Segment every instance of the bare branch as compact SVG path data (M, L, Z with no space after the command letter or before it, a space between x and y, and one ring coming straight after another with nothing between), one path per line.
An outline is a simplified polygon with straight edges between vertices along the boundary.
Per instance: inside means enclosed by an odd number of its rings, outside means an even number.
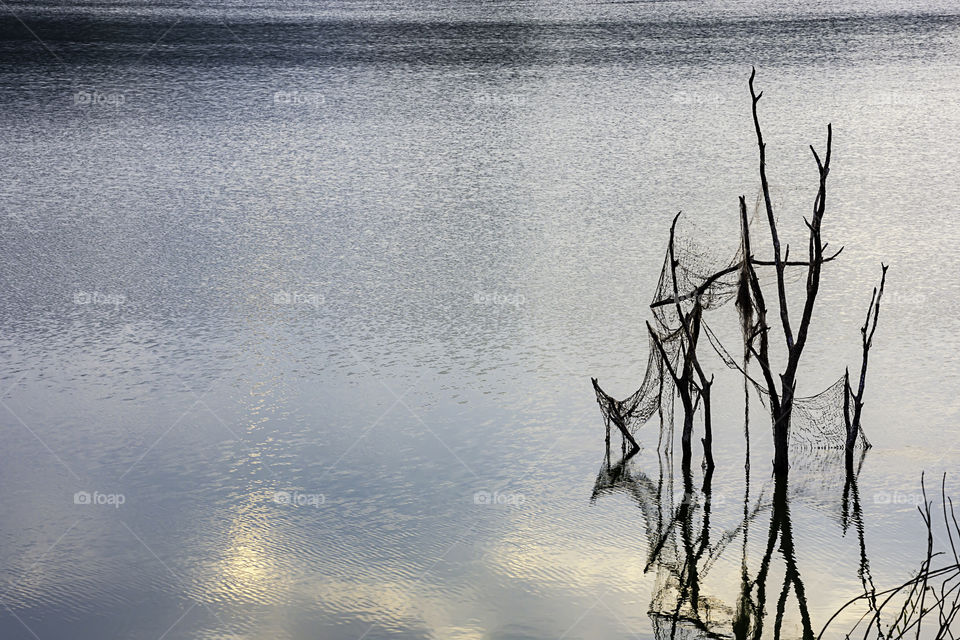
M720 278L740 270L744 266L742 261L716 272L705 279L703 283L691 292L679 296L679 301L684 301L701 295ZM650 308L656 308L675 303L675 297L668 297L656 301L650 304ZM750 264L758 266L775 266L775 262L756 259L751 257ZM809 261L785 261L781 263L788 267L809 266ZM832 261L838 257L843 251L843 246L836 253L823 259L824 263Z
M696 371L701 382L701 390L706 384L706 377L697 359L696 352L699 331L695 332L691 330L690 325L691 316L696 315L695 322L699 327L699 315L701 307L699 298L702 291L695 296L694 309L690 314L685 314L681 306L678 289L677 272L678 262L675 255L675 231L677 222L682 212L678 212L674 218L670 229L669 246L669 255L674 299L676 312L680 321L687 342L685 371L691 364ZM687 381L693 385L692 377Z
M790 350L787 367L783 377L792 384L795 379L796 372L808 334L816 299L819 289L821 268L823 263L823 249L821 237L821 224L825 211L827 180L829 172L832 147L832 126L828 124L827 149L824 161L820 168L820 184L817 196L812 220L808 224L810 229L809 258L806 298L795 345Z
M881 264L882 270L881 282L878 288L874 288L870 304L868 308L864 324L860 329L862 340L862 358L860 376L857 392L852 394L854 401L852 420L848 422L848 432L847 443L848 449L853 446L856 433L860 427L868 363L869 353L877 326L881 300L883 294L888 266Z
M781 320L788 349L793 349L794 340L789 318L783 271L784 267L781 260L781 248L770 193L769 184L766 173L766 164L765 147L758 115L757 104L762 94L756 94L754 88L754 82L756 71L754 67L749 80L749 88L753 99L752 111L759 151L759 168L761 184L774 253L774 258L777 274L777 283Z
M751 247L745 198L740 195L740 206L742 237L742 241L754 307L757 312L757 328L756 333L760 339L760 347L759 351L751 345L750 349L760 366L767 388L771 403L771 409L778 413L780 409L780 400L769 363L768 346L769 341L766 317L767 310L763 293L760 287L753 261L748 258Z

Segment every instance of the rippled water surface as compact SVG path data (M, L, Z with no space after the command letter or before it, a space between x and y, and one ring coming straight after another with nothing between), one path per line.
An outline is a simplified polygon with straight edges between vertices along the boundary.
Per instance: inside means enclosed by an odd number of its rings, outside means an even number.
M633 392L645 372L647 306L659 275L670 219L680 209L721 246L737 231L737 196L755 197L759 183L746 77L756 63L772 181L783 229L800 252L817 181L807 144L824 145L826 122L834 123L834 159L824 237L845 253L827 268L799 393L814 394L859 360L859 327L882 260L891 265L867 392L864 427L873 443L857 478L865 550L877 585L905 580L922 555L925 532L914 505L922 469L934 479L960 462L957 370L960 167L960 18L953 4L873 2L752 4L712 1L615 3L243 4L9 2L0 16L0 145L3 150L0 282L0 635L4 638L647 638L663 632L661 613L670 609L668 568L648 562L657 543L654 511L670 512L683 484L648 429L626 480L603 473L603 424L589 380L594 375L618 397ZM745 496L742 386L721 364L715 394L718 467L712 479L713 540L732 530L701 588L721 620L736 603L743 558L754 573L765 548L771 497L769 420L752 406L750 490ZM796 557L815 629L860 588L861 540L842 514L842 465L829 456L796 459L789 495ZM791 594L782 636L801 637L801 615ZM744 500L753 514L743 540Z

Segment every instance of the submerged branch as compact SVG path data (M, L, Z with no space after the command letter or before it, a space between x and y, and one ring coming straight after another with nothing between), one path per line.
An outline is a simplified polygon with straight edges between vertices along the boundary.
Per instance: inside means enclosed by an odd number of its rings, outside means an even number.
M950 584L960 578L960 556L955 547L954 538L960 535L960 528L955 515L952 501L946 494L944 473L941 484L941 510L943 525L947 530L950 554L935 549L936 537L933 532L932 501L928 501L924 481L920 480L925 504L917 507L927 532L925 554L916 575L896 586L877 592L871 589L850 599L827 620L816 639L821 638L842 613L864 601L870 608L844 636L851 639L856 634L864 639L879 637L888 640L901 640L911 633L915 638L928 637L938 638L954 637L953 623L960 612L960 592L960 583ZM952 563L938 568L931 568L935 558L952 556ZM932 620L933 627L925 632L924 623ZM893 621L884 625L884 618L888 612ZM857 630L865 620L867 626L861 631Z

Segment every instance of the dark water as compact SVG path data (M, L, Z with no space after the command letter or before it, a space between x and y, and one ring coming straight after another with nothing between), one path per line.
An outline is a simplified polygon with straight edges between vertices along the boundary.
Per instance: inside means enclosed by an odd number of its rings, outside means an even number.
M771 175L784 231L803 247L802 215L811 208L817 173L806 145L822 145L828 120L836 133L825 238L846 251L827 271L799 393L815 393L859 360L859 326L882 260L892 264L867 393L865 428L873 444L857 479L860 527L844 513L842 465L824 455L797 459L788 494L796 562L815 629L860 589L861 548L877 585L905 580L922 556L924 531L915 507L922 469L932 478L956 468L958 310L960 17L950 3L777 3L762 10L743 3L546 3L272 5L17 2L5 5L0 24L0 140L2 167L0 549L0 634L4 638L652 638L672 600L667 554L647 569L657 517L683 501L683 477L656 450L656 431L639 434L645 449L620 476L603 470L603 426L588 378L595 375L617 396L634 391L647 363L645 321L672 215L680 208L721 242L737 231L737 196L757 194L756 157L745 78L757 63ZM750 493L745 495L742 390L735 376L719 367L715 401L718 468L709 482L711 539L733 532L701 579L721 626L740 589L741 561L757 572L774 508L769 426L753 405ZM801 636L800 606L792 593L785 609L782 637ZM777 597L785 563L778 549L769 580ZM704 504L703 475L697 468L693 491ZM744 501L752 515L744 545ZM674 565L684 546L668 545Z

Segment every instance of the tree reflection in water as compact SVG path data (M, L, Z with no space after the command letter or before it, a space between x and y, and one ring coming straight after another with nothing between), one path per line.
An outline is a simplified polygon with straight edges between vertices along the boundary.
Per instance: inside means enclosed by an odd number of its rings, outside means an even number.
M637 448L623 452L614 463L608 446L592 492L591 503L610 493L626 493L639 508L648 550L644 571L655 573L655 588L648 612L656 638L733 638L740 640L779 639L784 632L784 622L789 606L797 609L801 637L805 640L817 637L815 622L811 619L804 582L798 565L790 503L801 503L826 512L837 522L843 535L855 530L859 549L859 576L865 593L874 593L864 534L864 524L857 479L867 452L863 450L854 465L846 465L842 451L796 452L790 474L773 474L755 496L751 496L749 451L745 458L742 510L731 528L714 524L713 468L692 470L689 465L682 465L676 478L669 436L665 446L656 449L655 474L644 471ZM721 598L707 592L703 583L720 556L737 548L739 542L739 586L732 604L727 593ZM748 556L751 528L764 523L763 553L758 565L752 568ZM661 431L670 436L669 424Z

